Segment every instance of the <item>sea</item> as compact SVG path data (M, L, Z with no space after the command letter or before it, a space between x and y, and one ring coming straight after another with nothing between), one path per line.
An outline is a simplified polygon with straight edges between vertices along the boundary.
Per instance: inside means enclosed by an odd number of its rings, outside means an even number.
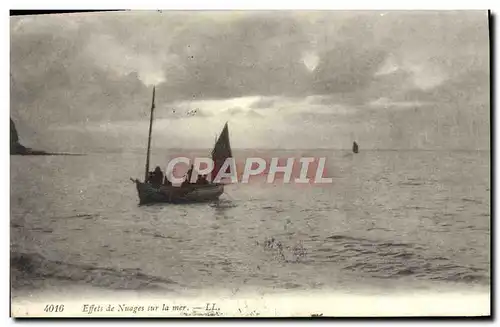
M193 295L215 291L279 294L319 291L355 294L397 292L407 294L418 291L437 292L459 290L489 294L490 282L490 151L361 150L357 155L348 150L315 150L264 151L266 156L291 157L309 156L326 157L327 173L333 179L331 184L314 185L252 183L228 185L219 201L199 204L139 206L136 188L129 178L144 178L144 153L90 153L83 156L11 156L10 240L11 248L11 295L13 299L72 289L114 292L123 291ZM154 154L151 165L166 165L164 155ZM256 155L242 150L237 156Z

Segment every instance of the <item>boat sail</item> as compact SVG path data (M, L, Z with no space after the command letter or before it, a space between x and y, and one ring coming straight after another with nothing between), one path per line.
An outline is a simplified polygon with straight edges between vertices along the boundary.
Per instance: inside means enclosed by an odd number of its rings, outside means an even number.
M149 172L152 132L155 104L155 88L153 88L153 95L151 109L146 161L145 170L145 177L143 183L137 179L130 179L135 183L139 198L140 204L161 203L184 203L203 202L217 200L224 192L224 186L221 184L217 184L209 182L208 184L198 184L184 183L180 186L166 185L154 185L149 178ZM227 157L232 157L229 139L228 123L226 123L216 143L212 152L212 157L218 172Z
M214 168L211 175L211 180L214 181L222 166L227 158L232 158L232 152L229 139L229 134L228 123L226 122L220 135L216 142L212 151L212 160L214 164ZM230 167L223 173L231 173Z

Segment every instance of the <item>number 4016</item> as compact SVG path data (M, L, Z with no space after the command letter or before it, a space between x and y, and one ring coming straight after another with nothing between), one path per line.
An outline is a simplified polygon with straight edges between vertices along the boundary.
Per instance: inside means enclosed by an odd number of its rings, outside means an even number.
M46 305L44 309L45 312L63 312L64 310L64 305L60 304L61 305L55 305L49 304L51 305Z

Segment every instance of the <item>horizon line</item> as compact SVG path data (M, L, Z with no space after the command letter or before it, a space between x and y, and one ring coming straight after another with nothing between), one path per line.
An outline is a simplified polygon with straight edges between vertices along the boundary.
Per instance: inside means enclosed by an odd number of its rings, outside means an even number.
M358 155L363 152L491 152L491 149L478 149L456 148L427 149L417 148L364 148L366 149L360 148ZM327 151L346 152L344 151L352 152L352 148L232 148L233 151ZM141 148L132 148L126 149L118 148L116 149L103 148L99 149L94 149L87 151L78 151L83 154L89 153L135 153L145 150ZM209 151L213 149L211 147L201 148L191 148L173 147L171 148L154 148L152 149L171 151Z

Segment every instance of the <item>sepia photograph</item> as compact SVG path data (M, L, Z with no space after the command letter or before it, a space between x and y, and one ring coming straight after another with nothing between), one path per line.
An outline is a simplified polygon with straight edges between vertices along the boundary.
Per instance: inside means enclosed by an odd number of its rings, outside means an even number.
M10 15L10 316L14 317L158 317L390 317L491 316L491 192L490 13L486 10L351 10L247 10L132 10Z

